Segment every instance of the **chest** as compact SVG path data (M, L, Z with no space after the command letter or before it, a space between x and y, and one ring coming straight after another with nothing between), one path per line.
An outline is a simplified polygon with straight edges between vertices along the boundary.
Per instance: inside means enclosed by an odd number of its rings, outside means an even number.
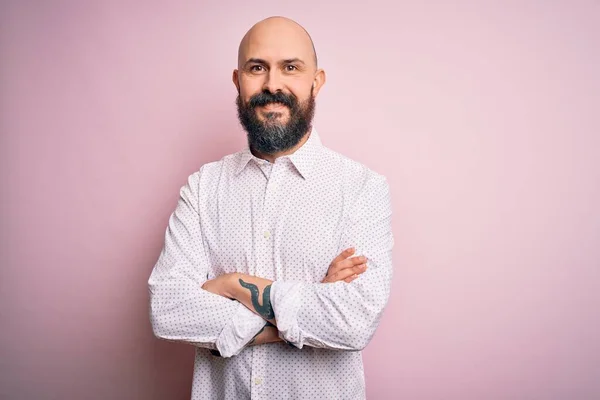
M331 261L341 250L345 219L345 198L342 186L331 179L303 179L300 175L282 172L268 175L253 175L244 179L233 179L219 183L219 187L214 191L215 195L207 199L206 205L201 211L201 221L204 244L210 261L209 277L231 272L242 272L274 280L317 282L324 277Z

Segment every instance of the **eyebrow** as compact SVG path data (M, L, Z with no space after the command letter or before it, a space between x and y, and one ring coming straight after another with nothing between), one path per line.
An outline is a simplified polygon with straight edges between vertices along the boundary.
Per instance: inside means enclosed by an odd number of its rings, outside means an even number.
M293 58L291 59L287 59L282 61L282 64L286 64L297 63L306 64L301 59L297 58Z
M262 59L256 58L251 58L244 63L244 67L248 66L247 65L252 63L257 64L268 65L268 62ZM294 58L290 59L286 59L279 62L279 64L284 64L299 63L304 65L305 63L301 59L297 58Z

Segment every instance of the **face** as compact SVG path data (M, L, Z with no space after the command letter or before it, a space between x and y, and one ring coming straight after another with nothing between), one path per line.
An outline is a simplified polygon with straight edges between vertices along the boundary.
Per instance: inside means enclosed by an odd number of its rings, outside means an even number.
M240 45L239 68L233 72L233 80L238 90L237 106L240 122L247 132L250 147L262 153L273 154L291 149L298 144L311 127L315 105L315 98L324 81L324 72L316 68L311 44L307 43L303 33L293 29L274 29L267 27L251 31Z

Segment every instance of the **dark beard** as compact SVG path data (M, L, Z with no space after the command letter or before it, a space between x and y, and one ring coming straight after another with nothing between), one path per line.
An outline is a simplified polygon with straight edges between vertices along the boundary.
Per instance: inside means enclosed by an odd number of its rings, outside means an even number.
M315 106L315 101L311 90L309 98L300 103L294 94L287 95L281 92L272 93L265 91L251 97L246 105L239 95L236 100L239 121L246 131L250 148L264 154L273 154L289 150L296 146L304 136L311 129ZM279 123L276 118L282 113L276 112L264 113L265 121L258 120L256 107L264 106L271 103L281 103L289 109L289 119L287 123Z

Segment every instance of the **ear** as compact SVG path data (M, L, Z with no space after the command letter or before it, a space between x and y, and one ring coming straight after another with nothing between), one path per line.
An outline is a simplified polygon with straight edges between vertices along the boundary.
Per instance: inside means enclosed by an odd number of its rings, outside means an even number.
M238 95L240 92L239 77L239 73L237 69L234 69L232 76L232 80L238 92Z
M320 90L325 83L326 81L326 75L324 70L322 69L318 69L315 74L315 76L313 82L313 97L315 97L316 98Z

